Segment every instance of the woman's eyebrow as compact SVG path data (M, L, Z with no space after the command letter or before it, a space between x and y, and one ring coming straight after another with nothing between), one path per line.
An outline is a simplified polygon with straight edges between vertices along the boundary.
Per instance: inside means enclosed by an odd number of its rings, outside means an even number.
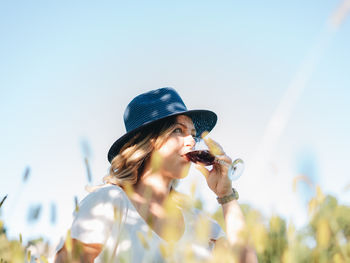
M176 122L175 124L179 125L187 129L188 129L188 126L182 123L180 123ZM196 130L194 129L191 130L192 133L196 133Z

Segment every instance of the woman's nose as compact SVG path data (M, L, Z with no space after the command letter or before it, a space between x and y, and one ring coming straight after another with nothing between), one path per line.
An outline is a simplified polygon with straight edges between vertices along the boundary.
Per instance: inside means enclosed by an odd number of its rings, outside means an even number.
M185 146L188 146L192 148L195 146L196 142L192 135L189 135L185 137Z

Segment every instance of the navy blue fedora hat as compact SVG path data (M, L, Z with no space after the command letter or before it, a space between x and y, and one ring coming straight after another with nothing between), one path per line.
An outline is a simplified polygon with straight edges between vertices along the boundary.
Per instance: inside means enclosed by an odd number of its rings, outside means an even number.
M165 87L138 95L129 103L124 113L124 122L126 130L126 133L116 141L112 145L108 153L108 159L110 163L125 144L134 136L144 128L159 120L163 120L171 116L175 116L181 114L189 116L193 121L196 131L196 135L199 136L205 131L210 132L216 124L217 120L217 116L214 112L207 110L188 110L180 96L173 88Z

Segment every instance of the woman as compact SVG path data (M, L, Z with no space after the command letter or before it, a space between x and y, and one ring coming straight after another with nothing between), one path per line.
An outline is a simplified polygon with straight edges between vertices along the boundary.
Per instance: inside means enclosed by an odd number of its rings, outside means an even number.
M124 121L127 132L113 144L108 153L108 159L111 164L109 175L104 178L105 184L88 195L81 203L78 211L75 215L71 230L72 245L69 241L60 248L54 262L65 262L69 259L76 258L78 262L112 262L182 262L189 258L196 260L210 260L212 248L226 238L232 247L238 243L238 232L244 228L244 220L237 201L237 194L232 187L228 175L228 166L232 161L217 143L212 141L211 146L216 148L216 161L211 170L201 166L196 166L205 175L208 186L216 195L219 202L222 206L226 227L226 236L217 223L189 207L183 198L173 190L174 183L187 175L190 163L185 154L192 150L201 134L212 130L216 123L217 117L215 113L205 110L188 110L177 92L171 88L162 88L139 95L130 102L124 114Z

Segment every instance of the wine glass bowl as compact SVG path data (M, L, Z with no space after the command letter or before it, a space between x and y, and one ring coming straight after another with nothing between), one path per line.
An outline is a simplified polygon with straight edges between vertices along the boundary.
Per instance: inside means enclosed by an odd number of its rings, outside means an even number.
M230 166L229 170L228 175L231 181L235 181L242 176L244 169L244 163L242 159L238 158L234 160Z
M213 165L215 161L215 156L210 153L209 150L195 150L185 154L186 158L190 161L194 163L201 164L205 166Z
M230 180L234 181L238 179L243 173L244 167L244 163L242 159L238 158L234 160L231 164L229 164L221 160L216 158L209 150L194 150L185 154L186 158L190 161L194 163L202 165L207 166L213 165L216 162L222 165L226 165L229 168L228 173Z

